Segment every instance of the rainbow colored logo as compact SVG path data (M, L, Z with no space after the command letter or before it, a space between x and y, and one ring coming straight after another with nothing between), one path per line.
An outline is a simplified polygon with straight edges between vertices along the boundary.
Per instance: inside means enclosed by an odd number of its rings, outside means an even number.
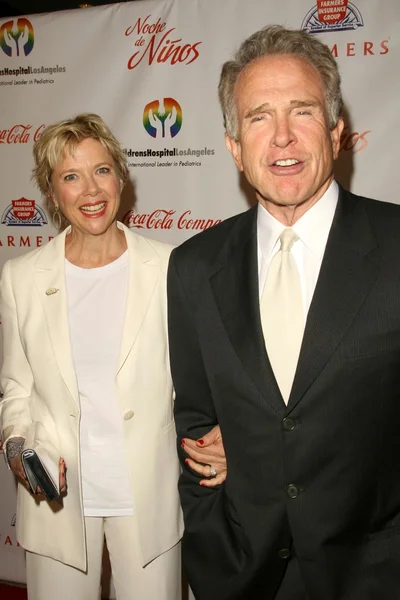
M154 100L146 105L143 114L143 125L148 134L154 138L162 138L167 139L175 137L181 129L182 125L182 110L178 102L172 98L159 99Z
M22 17L15 20L10 20L2 24L0 28L0 47L7 56L15 58L16 57L28 56L32 51L34 43L34 31L31 23L26 17Z

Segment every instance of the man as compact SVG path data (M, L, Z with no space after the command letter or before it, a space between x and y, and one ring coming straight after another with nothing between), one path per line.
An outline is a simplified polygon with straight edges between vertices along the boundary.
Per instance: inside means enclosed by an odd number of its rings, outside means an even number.
M213 489L196 486L197 476L184 462L179 486L186 527L183 543L184 563L197 600L386 600L400 598L400 433L400 207L356 196L340 188L333 177L333 163L338 154L343 124L339 73L328 48L308 33L272 26L256 33L243 43L234 59L223 66L219 90L226 128L226 145L255 191L258 205L187 241L173 252L169 272L169 319L172 372L176 392L175 415L179 439L199 437L219 422L227 458L228 475L225 484Z

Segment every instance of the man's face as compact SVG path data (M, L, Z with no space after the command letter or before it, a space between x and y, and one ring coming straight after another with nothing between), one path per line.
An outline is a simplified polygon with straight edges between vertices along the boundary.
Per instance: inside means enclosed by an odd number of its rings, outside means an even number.
M288 207L296 207L297 219L320 198L329 186L333 178L333 162L338 154L343 123L341 119L335 127L330 130L326 113L323 83L321 77L314 67L304 60L292 55L275 55L257 59L240 74L235 90L235 96L238 125L238 142L227 136L226 143L239 169L243 171L250 184L254 187L258 201L279 218L280 211L286 211Z

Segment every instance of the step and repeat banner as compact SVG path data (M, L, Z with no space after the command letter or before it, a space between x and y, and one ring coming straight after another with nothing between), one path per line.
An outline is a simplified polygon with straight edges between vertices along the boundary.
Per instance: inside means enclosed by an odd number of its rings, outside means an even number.
M340 65L346 109L346 120L337 167L337 179L355 193L399 203L398 144L400 129L398 102L400 95L400 2L387 0L384 11L380 0L285 0L212 0L145 0L101 7L3 19L0 23L0 269L6 260L45 244L56 234L39 192L32 182L32 146L47 124L85 112L95 112L102 116L119 139L129 161L131 180L123 192L120 219L135 231L160 240L176 244L234 214L247 209L254 200L225 147L222 119L217 97L217 87L222 63L230 57L243 39L264 25L275 23L306 30L320 37L329 47ZM2 459L0 465L0 579L24 582L24 555L15 538L15 485Z

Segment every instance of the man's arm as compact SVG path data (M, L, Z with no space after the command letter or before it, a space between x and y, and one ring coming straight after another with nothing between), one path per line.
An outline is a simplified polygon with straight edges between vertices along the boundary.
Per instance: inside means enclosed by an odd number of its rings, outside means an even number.
M170 357L171 369L176 396L174 405L174 409L178 440L178 448L184 476L197 485L199 478L185 463L186 456L181 446L182 439L188 438L196 440L201 438L217 424L217 418L198 342L194 310L182 287L175 265L175 251L172 251L168 273L168 318Z
M181 445L182 439L199 439L217 423L217 417L198 338L194 294L186 292L178 272L176 257L176 250L172 252L168 275L168 315L171 370L176 394L175 405L175 416L178 439L178 450L183 470L180 478L179 489L185 523L185 531L183 541L183 557L190 584L197 600L224 600L232 597L241 578L246 560L246 554L239 541L240 533L237 525L230 515L225 492L225 484L212 488L199 485L199 476L191 470L189 465L185 463L186 456Z

